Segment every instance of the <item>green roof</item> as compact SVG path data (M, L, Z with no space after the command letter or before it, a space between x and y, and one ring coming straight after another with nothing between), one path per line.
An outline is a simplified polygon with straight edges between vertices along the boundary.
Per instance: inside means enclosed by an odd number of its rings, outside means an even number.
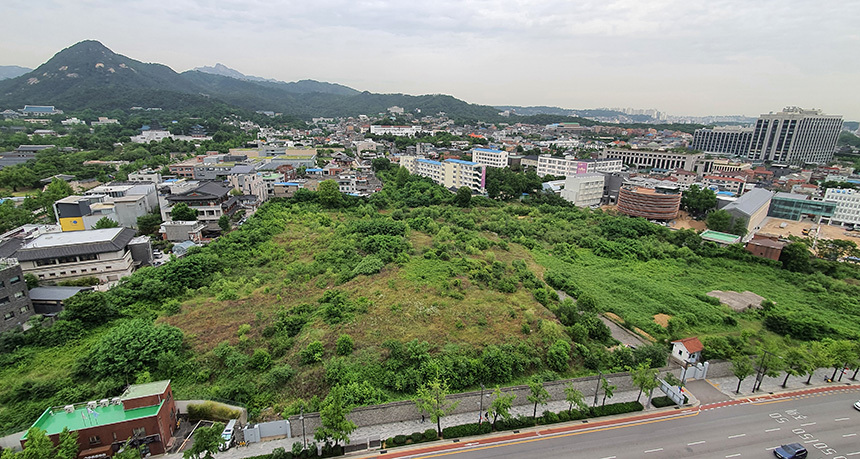
M709 240L716 242L728 244L732 244L736 243L740 241L740 237L736 235L711 230L707 230L700 234L701 238Z
M62 407L55 407L47 409L32 426L46 431L47 435L59 434L65 426L71 431L81 430L89 427L106 425L153 416L157 414L164 402L163 401L157 405L127 410L124 409L122 404L95 407L93 410L95 414L89 413L86 405L76 405L74 411L70 413L66 412ZM26 440L26 433L21 440Z
M154 395L160 395L164 393L170 383L170 380L163 380L154 382L142 384L136 384L130 385L124 393L119 397L123 400L131 399Z

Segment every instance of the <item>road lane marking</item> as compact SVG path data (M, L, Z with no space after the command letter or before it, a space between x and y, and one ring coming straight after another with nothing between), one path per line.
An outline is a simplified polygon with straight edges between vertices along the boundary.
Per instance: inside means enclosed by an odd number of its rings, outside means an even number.
M724 456L727 458L729 458L741 456L740 452L735 454L729 455Z
M800 424L801 427L809 426L814 425L817 423L815 422L810 422L808 423Z
M656 448L658 449L653 449L644 451L644 453L650 453L663 451L663 448Z
M746 434L736 434L738 435L733 435L728 437L729 439L738 438L746 436Z
M860 451L856 451L858 452L854 452L846 454L846 456L860 455Z
M833 421L837 422L844 421L851 419L849 418L838 418Z
M852 437L857 435L856 433L853 433L849 434L844 434L843 437Z
M608 456L610 457L601 458L604 459L616 459L616 456Z
M766 432L771 432L778 431L781 429L779 428L771 428L773 429L768 429L764 431Z
M688 443L687 446L692 446L702 444L706 442L704 441L698 441L696 442Z

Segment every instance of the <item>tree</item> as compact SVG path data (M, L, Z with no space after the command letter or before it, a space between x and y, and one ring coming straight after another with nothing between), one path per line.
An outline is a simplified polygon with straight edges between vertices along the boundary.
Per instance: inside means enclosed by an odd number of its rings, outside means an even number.
M222 232L227 232L231 229L231 225L229 217L225 214L224 214L219 217L218 224Z
M835 379L837 372L844 368L844 366L856 358L856 352L855 345L852 341L846 340L826 340L824 341L831 358L831 364L834 368L834 371L831 380Z
M706 188L701 188L697 185L691 185L689 189L682 194L681 204L693 217L700 218L716 207L716 196L713 190Z
M177 328L167 325L155 325L146 319L135 319L123 322L111 328L91 349L89 353L80 363L80 369L92 376L99 377L111 376L133 378L137 373L154 368L158 365L164 355L172 352L177 354L181 352L183 337L182 331Z
M400 167L397 171L395 178L395 183L397 188L403 188L408 180L410 175L409 171L404 167Z
M25 205L20 206L16 206L12 200L6 200L0 204L0 233L4 233L17 227L35 222L35 218L32 211L28 210Z
M789 376L801 376L811 371L811 366L807 360L807 354L801 349L797 347L790 347L786 353L785 358L785 366L784 371L787 373L781 387L786 388Z
M510 410L511 410L513 401L516 397L516 394L503 395L499 387L497 386L493 393L494 398L488 409L488 414L493 420L493 428L495 429L497 419L500 417L506 420L511 418Z
M564 387L565 399L569 404L569 412L572 411L573 406L576 405L578 410L583 413L588 407L584 400L582 392L576 389L572 382Z
M708 229L721 232L728 232L731 230L732 220L732 215L728 212L722 209L711 212L707 215L706 222Z
M472 195L470 188L464 186L459 188L457 192L454 200L457 206L465 208L469 207Z
M95 291L80 291L65 301L65 306L60 318L67 320L78 320L88 325L100 325L119 317L119 312L115 305L109 300L109 295L103 292Z
M459 404L459 401L451 402L446 401L446 397L449 395L449 388L447 382L436 379L435 380L420 387L417 392L416 404L419 411L429 414L431 421L437 424L437 432L440 437L442 433L441 426L441 418L449 414L455 410Z
M747 234L747 220L743 218L736 218L729 231L727 232L743 237Z
M536 417L536 413L538 404L545 406L550 399L550 395L544 386L541 380L537 378L535 378L528 382L530 393L527 397L527 401L534 403L533 417Z
M752 374L754 370L749 358L741 355L742 356L736 356L732 361L732 372L738 379L738 385L736 389L736 393L739 393L741 383L744 379Z
M162 222L161 216L159 212L154 212L149 214L141 216L137 218L137 225L139 233L146 235L152 235L156 233L159 229Z
M784 269L795 272L805 273L810 271L810 253L808 248L805 244L798 242L787 244L783 249L778 260L782 263Z
M372 170L376 173L389 170L391 167L391 163L389 159L382 157L378 158L374 158L371 162L371 166Z
M78 432L69 432L68 427L64 427L58 437L58 443L56 449L56 459L77 459L79 451L78 438Z
M224 427L224 423L216 423L209 427L201 427L195 430L193 437L194 439L192 446L183 453L183 459L212 459L214 454L218 452L218 448L225 440L221 437Z
M54 444L47 435L45 431L36 427L31 427L27 433L27 440L24 446L24 451L14 456L19 459L54 459L56 456ZM2 459L6 459L5 451Z
M810 384L815 369L820 368L825 368L831 365L832 358L825 343L818 341L813 341L810 346L807 353L809 361L811 367L806 384Z
M37 181L37 177L29 167L23 165L19 165L14 167L7 167L0 170L0 186L11 187L13 192L17 192L19 188L28 188L33 186Z
M172 221L197 221L197 210L190 207L185 203L177 203L173 208L170 213Z
M113 220L106 216L98 220L92 229L100 229L115 228L120 226L119 223Z
M333 180L325 180L319 184L318 191L318 198L320 203L327 208L335 208L340 207L343 199L337 182Z
M643 392L649 392L649 405L651 391L659 386L657 379L658 370L656 369L650 368L650 361L640 362L635 368L629 368L633 382L640 390L637 400L638 402Z
M605 406L605 402L607 398L611 399L614 395L614 391L618 386L610 384L607 378L603 377L601 381L601 386L604 393L602 401L602 406Z
M349 443L349 436L357 427L355 423L347 419L352 407L345 404L344 395L344 389L340 386L333 386L324 401L320 413L320 420L321 426L316 431L313 438L318 441L324 441L327 445L331 439L336 446L341 441L347 444Z

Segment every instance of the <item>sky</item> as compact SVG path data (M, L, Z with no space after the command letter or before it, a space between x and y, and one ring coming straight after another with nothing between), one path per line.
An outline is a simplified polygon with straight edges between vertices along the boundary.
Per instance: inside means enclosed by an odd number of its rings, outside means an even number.
M148 0L1 0L0 11L5 26L0 46L0 64L35 68L61 50L85 39L96 39L115 52L145 62L164 63L179 72L220 62L245 74L290 81L309 79L339 83L358 89L381 93L448 94L469 102L490 105L543 105L577 108L619 107L654 108L673 115L758 115L791 106L822 109L826 113L843 115L846 120L860 120L860 0L738 0L436 0Z

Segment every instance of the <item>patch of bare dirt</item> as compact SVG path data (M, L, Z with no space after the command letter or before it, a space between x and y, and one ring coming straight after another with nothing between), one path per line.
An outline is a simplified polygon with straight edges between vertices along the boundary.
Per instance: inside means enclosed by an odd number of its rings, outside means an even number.
M666 314L657 314L653 316L654 321L659 325L665 329L668 325L668 321L672 317Z

